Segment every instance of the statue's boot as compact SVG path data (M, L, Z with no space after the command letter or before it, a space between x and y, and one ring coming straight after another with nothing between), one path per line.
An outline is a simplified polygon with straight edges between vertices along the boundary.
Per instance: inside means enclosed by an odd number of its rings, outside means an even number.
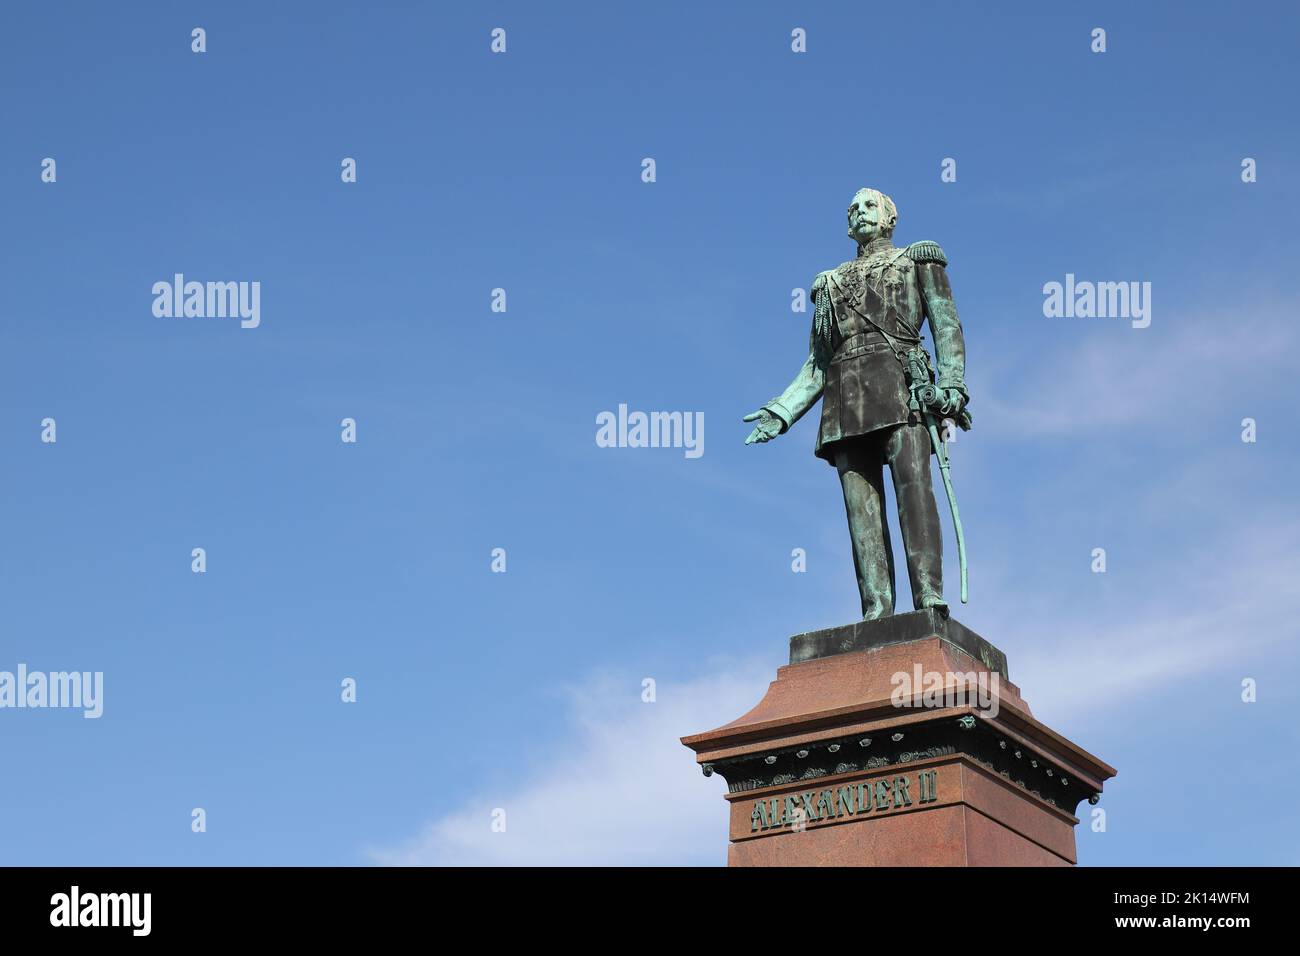
M864 620L875 620L893 615L893 607L892 602L886 603L876 600L869 600L864 595L862 611L862 616Z
M912 591L914 608L918 610L926 608L940 608L945 611L949 608L943 596L941 556L936 550L927 550L915 554L908 548L908 570ZM938 531L937 513L935 519L935 530Z

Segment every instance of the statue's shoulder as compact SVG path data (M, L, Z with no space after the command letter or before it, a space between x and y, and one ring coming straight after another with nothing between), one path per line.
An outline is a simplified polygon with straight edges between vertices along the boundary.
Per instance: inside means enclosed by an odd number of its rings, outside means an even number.
M916 263L929 262L936 263L942 266L946 266L948 262L942 249L937 242L926 240L912 243L905 248L905 254Z
M817 273L812 284L811 290L814 297L819 292L826 288L828 277L837 270L834 268L826 270L823 270Z

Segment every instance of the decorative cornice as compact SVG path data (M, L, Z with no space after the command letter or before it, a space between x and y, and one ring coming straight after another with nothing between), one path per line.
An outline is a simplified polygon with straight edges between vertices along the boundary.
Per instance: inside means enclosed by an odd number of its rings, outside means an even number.
M870 736L834 736L818 741L702 763L704 775L720 774L728 783L728 793L740 793L835 775L899 767L919 761L960 754L1019 788L1072 815L1083 798L1095 804L1101 795L1085 784L1081 786L1064 766L1043 752L1008 738L987 722L967 713L957 717L947 714L933 720L909 725L904 730Z

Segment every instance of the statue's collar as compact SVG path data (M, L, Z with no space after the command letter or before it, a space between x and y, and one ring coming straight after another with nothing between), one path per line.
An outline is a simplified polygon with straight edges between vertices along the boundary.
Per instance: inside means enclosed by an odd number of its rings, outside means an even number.
M890 250L894 248L891 237L879 237L866 244L859 247L858 258L865 258L878 253Z

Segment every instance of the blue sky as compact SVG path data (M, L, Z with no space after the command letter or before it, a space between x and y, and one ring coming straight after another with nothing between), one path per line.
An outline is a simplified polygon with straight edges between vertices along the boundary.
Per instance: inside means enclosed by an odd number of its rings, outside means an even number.
M677 737L729 721L761 697L793 633L853 621L858 606L837 478L813 453L814 416L771 445L744 448L741 416L783 389L804 359L810 314L791 313L790 291L852 255L842 211L857 186L877 185L899 204L898 241L940 241L966 331L974 429L951 448L971 559L971 601L956 616L1000 647L1037 717L1120 769L1104 796L1107 832L1078 828L1083 864L1298 864L1297 749L1295 410L1297 203L1296 12L1292 5L1145 4L713 5L88 3L8 6L0 16L0 446L0 669L104 671L104 717L63 710L0 710L8 784L0 790L0 864L721 863L725 858L722 782L701 777ZM193 279L261 282L261 325L153 316L151 286L180 272ZM595 415L619 407L704 412L706 450L597 448ZM1065 278L1152 283L1152 323L1044 317L1042 287ZM507 29L507 53L488 52L491 28ZM808 30L808 53L790 52L792 28ZM356 678L358 703L340 703L339 683ZM494 807L508 810L507 833L488 831ZM790 573L794 547L807 549L808 573ZM1089 52L1092 28L1107 29L1107 52ZM342 158L357 159L358 182L340 182ZM507 573L490 572L492 548L507 549ZM208 572L190 572L192 548L206 548ZM190 52L193 27L207 29L207 53ZM57 419L57 444L40 442L43 418ZM358 442L340 442L342 418L357 420ZM207 833L190 832L193 807L207 810ZM1241 702L1242 679L1258 680L1258 702ZM490 311L491 289L507 290L507 312ZM57 160L57 183L40 181L43 158ZM1257 160L1258 182L1241 182L1244 157ZM1095 547L1107 549L1107 573L1089 569ZM657 680L657 703L641 702L643 678ZM641 182L642 158L656 159L657 182Z

